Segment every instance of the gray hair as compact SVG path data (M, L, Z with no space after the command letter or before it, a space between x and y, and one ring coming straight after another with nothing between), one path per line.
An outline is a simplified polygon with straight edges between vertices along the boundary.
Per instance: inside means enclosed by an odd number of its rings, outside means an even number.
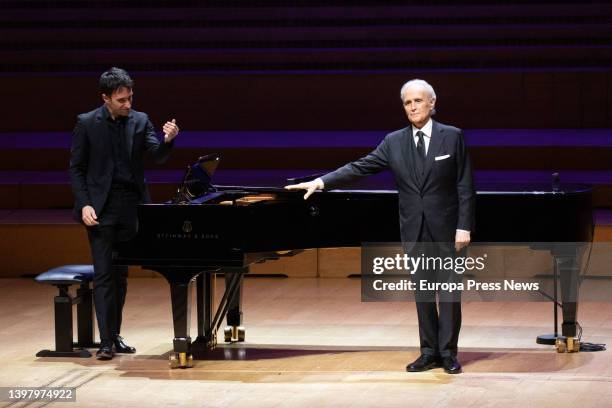
M403 102L403 96L405 92L409 87L414 86L418 86L426 90L426 91L433 100L437 97L433 88L429 83L424 80L420 79L413 79L408 81L402 86L402 87L400 91L400 97Z
M429 83L424 80L420 79L413 79L406 82L402 87L400 91L400 97L403 103L403 98L405 91L409 88L413 86L417 86L423 88L429 95L431 99L436 99L436 95L434 89ZM433 115L436 113L435 107L430 114Z

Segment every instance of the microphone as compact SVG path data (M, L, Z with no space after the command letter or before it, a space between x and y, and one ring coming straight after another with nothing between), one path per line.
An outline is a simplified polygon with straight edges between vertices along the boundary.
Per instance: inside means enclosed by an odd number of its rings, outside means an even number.
M560 177L558 172L554 172L556 173L552 173L552 190L553 192L557 192L560 191Z

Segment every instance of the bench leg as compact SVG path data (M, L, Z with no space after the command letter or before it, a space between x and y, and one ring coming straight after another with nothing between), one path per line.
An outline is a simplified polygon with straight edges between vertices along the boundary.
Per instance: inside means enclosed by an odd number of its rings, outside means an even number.
M55 324L55 350L42 350L35 355L38 357L91 357L91 353L86 350L73 350L72 305L73 301L68 292L68 285L59 285L60 294L54 298Z

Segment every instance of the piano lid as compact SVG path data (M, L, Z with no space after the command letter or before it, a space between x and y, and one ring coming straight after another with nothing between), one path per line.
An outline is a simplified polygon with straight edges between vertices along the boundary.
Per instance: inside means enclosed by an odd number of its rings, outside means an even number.
M187 168L181 184L177 189L175 196L171 201L173 203L188 203L195 199L215 190L212 182L212 178L220 162L220 156L217 154L210 154L199 157L196 162Z

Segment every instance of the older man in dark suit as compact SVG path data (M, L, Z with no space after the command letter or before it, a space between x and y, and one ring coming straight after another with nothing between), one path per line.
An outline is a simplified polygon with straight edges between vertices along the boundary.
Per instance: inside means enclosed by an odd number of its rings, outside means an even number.
M471 165L461 129L432 121L431 117L435 110L436 96L432 86L423 80L415 79L405 83L400 92L405 111L411 126L388 134L378 146L368 155L310 182L287 186L288 189L306 189L305 200L317 189L334 189L389 168L394 175L399 195L399 213L401 237L404 243L437 243L454 242L455 249L459 250L469 243L474 221L475 193L473 186ZM419 328L421 356L405 368L411 372L427 370L442 366L448 374L461 373L461 366L457 359L457 346L461 320L461 306L458 299L441 295L439 305L435 302L435 293L416 293ZM450 275L449 279L459 279Z
M101 346L97 353L97 358L103 360L113 359L114 353L134 353L136 349L126 344L120 334L123 308L127 289L127 267L112 266L113 248L116 242L128 240L135 235L137 228L136 204L150 201L144 176L143 153L148 152L154 156L157 162L165 162L179 130L174 119L164 124L164 141L160 142L156 136L153 126L145 113L132 110L133 82L127 72L118 68L112 68L101 75L99 84L103 105L95 110L79 115L73 134L70 162L70 172L72 188L75 199L75 218L86 226L94 265L94 300L101 342Z

